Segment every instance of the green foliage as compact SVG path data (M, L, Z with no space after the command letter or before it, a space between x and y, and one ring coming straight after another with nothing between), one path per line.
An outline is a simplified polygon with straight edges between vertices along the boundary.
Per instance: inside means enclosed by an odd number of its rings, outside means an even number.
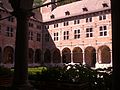
M69 66L61 67L55 67L47 68L41 71L41 73L36 73L38 74L34 75L33 74L34 78L31 77L32 80L41 81L48 81L63 82L76 84L80 84L85 82L89 82L92 90L109 90L111 88L112 80L112 68L110 69L111 68L105 69L97 69L95 70L91 69L88 67L81 65L67 65Z
M44 2L41 0L34 0L34 4L39 5L40 5Z
M9 68L1 67L0 68L0 76L5 76L3 75L7 76L11 76L13 74Z
M46 67L35 67L33 68L28 68L28 71L29 79L34 80L38 80L38 77L42 72L43 71L47 69Z
M38 73L41 73L42 71L48 69L45 67L37 67L33 68L28 68L28 73L32 75L34 75Z

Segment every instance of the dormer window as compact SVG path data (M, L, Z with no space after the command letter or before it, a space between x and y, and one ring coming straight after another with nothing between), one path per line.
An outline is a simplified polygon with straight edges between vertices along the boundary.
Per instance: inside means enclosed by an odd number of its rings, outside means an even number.
M81 9L83 9L83 13L84 12L89 10L85 7Z
M49 17L52 19L56 18L55 17L53 14Z
M67 11L66 10L65 15L70 15L70 13L71 12Z
M103 9L105 7L108 7L108 4L106 3L101 4L103 5Z

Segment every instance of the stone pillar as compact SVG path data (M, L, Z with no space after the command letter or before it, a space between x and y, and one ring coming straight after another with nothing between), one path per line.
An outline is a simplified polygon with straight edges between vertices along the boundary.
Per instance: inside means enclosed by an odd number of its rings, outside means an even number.
M17 25L16 37L16 41L15 45L16 43L15 50L15 58L14 73L13 84L12 86L13 90L23 90L27 89L26 90L30 89L30 86L28 82L28 18L29 20L28 13L26 11L22 10L20 10L20 11L16 13Z
M119 0L111 0L112 15L112 52L113 62L112 60L113 64L113 77L112 81L113 79L112 86L113 84L112 89L113 90L120 90L120 83L118 83L120 80L120 14L119 9L120 3L119 5Z
M113 64L112 59L112 50L110 50L110 54L111 58L110 57L111 61L110 65L112 66L112 62Z
M11 5L13 9L13 12L11 14L15 16L17 21L16 39L15 46L15 58L14 73L12 88L11 90L30 90L32 89L28 82L28 20L31 14L32 14L31 11L33 3L33 0L9 0L9 2Z
M85 65L85 51L83 49L83 65Z
M63 63L62 58L62 51L60 51L61 57L61 63Z
M71 50L71 63L73 63L73 52Z
M98 52L96 51L95 55L96 53L96 63L98 63Z

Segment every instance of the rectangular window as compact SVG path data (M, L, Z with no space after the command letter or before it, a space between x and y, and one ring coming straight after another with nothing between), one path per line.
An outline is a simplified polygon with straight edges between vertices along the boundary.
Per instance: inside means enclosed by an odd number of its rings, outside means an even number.
M54 33L54 41L58 41L58 32L56 33Z
M69 31L64 31L64 40L68 40L69 38Z
M100 36L107 36L107 26L100 26L99 29Z
M41 25L37 25L36 27L37 29L41 29Z
M6 34L7 37L13 37L13 28L11 27L7 27Z
M45 33L45 41L48 42L49 42L49 41L50 36L48 32L46 35Z
M86 17L86 22L92 22L92 17L88 17L87 19Z
M105 20L106 19L106 15L101 15L100 17L99 15L99 20Z
M54 28L58 27L58 24L54 24Z
M80 38L80 29L76 30L74 30L74 39L76 39Z
M86 28L86 37L88 38L89 37L93 37L93 28Z
M79 24L80 22L80 20L78 19L76 20L74 20L74 24Z
M33 40L33 32L29 32L29 40Z
M37 33L37 41L39 41L40 43L41 39L41 34Z
M33 27L33 23L29 23L29 27Z
M65 15L70 15L70 13L71 12L67 11L66 10Z
M45 29L49 29L49 25L45 25Z
M106 3L101 4L103 5L103 8L108 7L108 4Z
M10 22L14 22L14 18L13 17L9 17L8 20Z
M69 24L68 20L67 22L66 20L63 24L65 25L63 26L68 26Z

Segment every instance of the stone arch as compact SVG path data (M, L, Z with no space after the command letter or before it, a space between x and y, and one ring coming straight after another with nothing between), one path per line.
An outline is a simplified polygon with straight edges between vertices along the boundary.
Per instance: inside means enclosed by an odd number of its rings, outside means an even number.
M98 48L98 62L101 63L105 63L106 64L111 62L111 57L110 48L107 46L105 45Z
M75 47L72 52L73 52L73 62L76 63L81 63L82 65L83 61L83 56L82 49L79 47Z
M60 63L61 61L61 59L60 50L56 48L53 52L53 63Z
M31 64L33 63L34 51L32 48L29 48L29 56L28 63Z
M94 47L90 46L88 46L85 50L85 61L86 65L91 67L95 67L96 61L96 51Z
M68 48L64 48L62 51L62 62L65 63L70 63L71 61L71 50Z
M49 49L46 49L46 50L44 54L44 62L47 63L51 63L51 53Z
M3 51L3 63L6 64L12 64L13 63L14 55L14 49L10 46L6 46Z
M40 63L41 61L41 50L40 49L36 49L35 54L35 63Z

